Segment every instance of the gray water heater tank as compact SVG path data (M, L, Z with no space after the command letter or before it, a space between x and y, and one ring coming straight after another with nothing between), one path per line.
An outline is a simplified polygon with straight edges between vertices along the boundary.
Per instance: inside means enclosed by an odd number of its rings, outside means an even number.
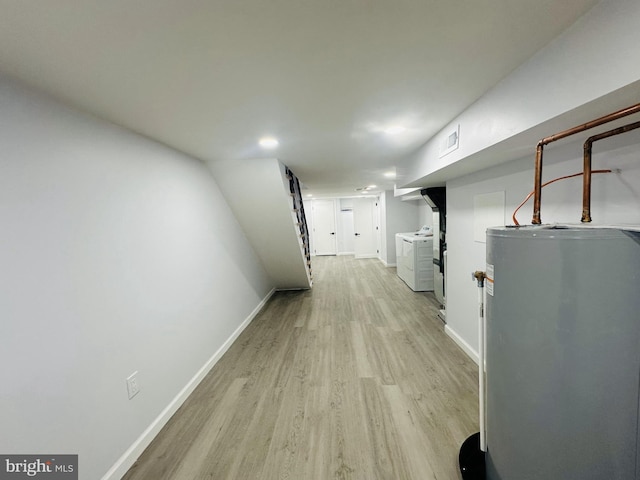
M640 234L630 228L532 227L494 228L487 230L487 275L492 281L487 282L487 334L486 357L487 381L487 430L486 479L493 480L619 480L640 479L639 421L640 349Z

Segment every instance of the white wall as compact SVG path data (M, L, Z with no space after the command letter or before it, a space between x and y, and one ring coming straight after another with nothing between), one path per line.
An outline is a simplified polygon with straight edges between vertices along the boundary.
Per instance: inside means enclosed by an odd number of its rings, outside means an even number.
M141 438L148 426L159 427L189 390L181 392L216 355L270 293L272 285L204 164L125 130L79 113L0 77L0 225L0 317L3 323L0 338L0 451L7 453L78 453L82 480L100 479L117 462L110 478L118 478L155 431L153 427ZM138 370L141 392L131 400L127 398L125 377ZM128 457L120 458L133 445Z
M346 197L344 198L329 198L317 199L324 201L331 200L335 202L336 222L337 255L351 255L355 254L354 219L354 204L359 197ZM372 234L376 236L375 241L380 240L380 244L384 243L384 238L377 238L380 231L384 232L384 226L386 219L383 213L384 209L384 199L382 195L380 197L380 205L377 209L374 205L374 228L380 221L380 229ZM305 205L308 205L307 212L313 212L312 207L314 200L307 200ZM308 218L311 225L314 222L312 213ZM379 251L383 251L380 245L376 243L376 247ZM313 243L313 230L311 230L311 243ZM378 201L372 197L368 199L373 202Z
M505 191L508 215L533 186L532 169L536 142L541 138L640 101L640 62L634 62L636 46L640 44L640 3L635 0L603 0L561 35L463 112L398 169L401 187L447 183L447 331L473 355L477 349L475 284L470 280L470 272L485 265L484 244L473 242L473 198L477 194ZM639 182L636 166L629 165L622 177L594 178L594 222L617 222L620 212L633 212L626 221L638 222L636 189ZM565 221L580 221L580 194L554 199L555 185L547 188L543 194L542 222ZM573 173L581 170L581 143L571 153L554 144L545 149L544 179L549 179L561 172ZM603 155L622 153L633 157L633 148L625 154L623 145L637 138L635 132L628 137L606 140L596 147L596 164L603 165ZM460 148L439 159L439 145L450 127L460 124ZM530 223L531 219L530 214L521 214L521 223ZM568 191L570 183L559 184L560 191ZM627 118L627 123L639 120L635 116ZM580 179L571 181L580 189ZM567 165L559 159L569 159L573 161ZM575 213L568 215L570 206Z
M422 226L420 217L419 202L425 203L421 200L402 201L400 197L394 197L394 191L386 191L380 196L381 214L381 259L387 266L392 266L396 264L396 255L395 234L399 233L416 231Z
M470 275L473 270L485 270L485 243L474 241L474 196L488 193L505 192L506 206L503 224L513 224L511 219L513 211L533 188L533 168L530 156L513 162L452 181L447 183L448 274L447 283L447 330L460 342L466 344L473 356L477 354L477 288ZM593 225L629 223L639 225L640 221L640 130L594 143L593 169L621 169L620 173L593 175L592 206ZM582 208L582 178L578 177L557 182L543 189L541 214L544 223L580 223ZM548 148L544 173L547 180L582 171L582 142L574 142L568 145ZM530 224L532 213L532 198L519 212L518 221L522 224Z
M558 37L453 120L443 130L397 168L399 186L426 186L528 154L530 145L534 145L540 138L638 102L640 91L640 62L635 61L637 47L640 43L640 3L636 0L603 0ZM446 135L455 125L460 125L460 147L453 152L439 159L439 148Z
M379 259L387 266L391 266L395 265L395 249L394 252L393 261L389 262L388 248L391 246L388 240L387 229L387 217L386 213L387 207L387 192L382 192L379 197L378 201L379 223L378 221L380 242L379 251Z
M307 266L300 233L293 208L293 202L285 172L285 166L277 159L250 159L227 161L210 162L209 166L221 190L266 270L278 289L305 289L311 286L310 272Z
M421 227L425 225L430 227L433 229L434 220L433 217L433 212L430 206L424 201L418 201L418 214L419 222L418 222Z
M387 191L380 194L378 201L378 210L379 218L377 219L379 228L379 257L385 265L392 266L396 265L395 244L395 233L417 231L423 224L432 225L431 210L427 205L428 212L419 209L423 200L402 201L400 197L394 197L394 191ZM354 241L353 214L354 198L336 198L336 221L338 254L354 254Z
M338 252L338 254L354 254L355 246L353 204L353 198L344 198L338 199L339 207L337 219Z

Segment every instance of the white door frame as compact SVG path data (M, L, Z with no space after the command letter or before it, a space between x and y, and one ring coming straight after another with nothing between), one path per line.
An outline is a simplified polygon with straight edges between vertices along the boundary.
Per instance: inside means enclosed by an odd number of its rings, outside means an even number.
M376 233L376 209L377 199L370 197L358 198L354 200L354 224L355 246L355 258L374 258L379 255L378 236Z
M312 230L313 242L313 251L314 255L337 255L337 244L336 203L334 199L315 199L312 204L313 218L313 226Z

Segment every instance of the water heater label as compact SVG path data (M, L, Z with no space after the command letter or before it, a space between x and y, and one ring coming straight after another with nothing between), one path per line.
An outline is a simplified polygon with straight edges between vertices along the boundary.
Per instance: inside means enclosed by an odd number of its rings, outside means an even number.
M492 296L494 295L494 281L495 277L494 270L494 265L491 264L487 264L486 267L486 293Z

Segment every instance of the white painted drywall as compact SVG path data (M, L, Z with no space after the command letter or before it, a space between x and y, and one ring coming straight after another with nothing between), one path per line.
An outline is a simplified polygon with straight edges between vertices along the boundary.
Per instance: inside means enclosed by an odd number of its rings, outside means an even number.
M478 195L500 191L505 191L506 209L504 224L513 224L511 217L513 211L533 188L533 169L529 158L523 158L512 162L448 182L447 187L447 237L448 241L447 290L447 329L457 340L467 344L475 355L477 351L477 288L470 275L473 270L485 270L485 244L474 241L474 197ZM621 169L621 173L593 175L592 206L593 225L629 223L640 225L640 130L595 143L593 161L594 169ZM582 179L578 177L557 182L543 189L542 196L542 218L544 223L581 223ZM549 150L548 161L545 167L545 178L550 179L582 171L582 142L572 143ZM530 224L532 214L532 200L528 201L517 217L521 224Z
M501 191L505 192L508 217L513 209L532 188L535 144L541 138L640 101L640 62L634 61L636 48L640 43L640 3L635 0L603 0L571 27L467 109L397 169L400 187L447 184L447 331L472 354L477 350L476 307L476 286L470 279L470 272L485 266L484 244L473 241L473 199L475 195ZM630 159L626 174L594 179L594 219L598 222L617 222L622 212L629 212L626 221L637 222L638 203L636 190L640 180ZM543 192L543 222L560 221L580 221L580 194L554 199L555 184ZM581 170L581 144L571 153L564 151L565 145L551 144L545 151L544 179L549 179L563 172L572 173ZM635 133L601 142L595 163L602 165L602 155L632 156L636 146L627 151L622 147L637 138ZM443 137L454 124L460 124L460 147L443 158L438 158L438 150ZM531 216L523 213L521 217L523 223L530 223ZM569 188L569 183L559 186L561 192ZM580 188L580 180L568 180ZM627 123L638 119L633 116Z
M387 207L387 196L386 192L382 192L379 197L378 206L379 204L379 236L380 240L379 257L382 262L387 266L395 266L395 254L393 261L389 263L387 230L387 217L386 213Z
M427 204L423 200L402 201L401 197L394 197L394 191L387 191L380 194L378 202L378 232L380 241L378 258L387 266L392 266L396 265L395 242L395 233L416 231L423 225L432 225L431 210L427 205L428 212L420 208L422 203ZM337 230L338 254L354 254L354 244L353 207L355 198L336 198L337 214Z
M284 165L277 159L254 159L212 162L209 165L219 186L259 257L278 289L302 289L311 287L311 281L301 245L301 241L293 211L293 204L284 170Z
M422 200L401 201L401 197L395 197L393 191L386 191L380 196L381 214L381 219L384 219L381 226L381 259L386 265L391 266L396 265L396 252L395 233L415 232L422 226L419 214L419 202Z
M430 206L423 200L418 200L419 224L421 226L427 226L433 228L434 220L433 216L433 212Z
M337 225L338 245L338 254L354 254L355 248L353 202L353 198L342 198L338 200L339 208L338 221Z
M640 91L640 62L635 61L637 47L640 43L640 3L636 0L603 0L555 40L545 47L452 121L443 130L397 168L400 187L442 184L447 180L526 155L540 138L638 102ZM456 124L460 124L460 145L458 149L439 159L439 148L444 137Z
M221 350L269 294L273 286L204 163L125 130L68 108L0 77L0 281L0 426L0 450L4 453L79 453L80 479L97 480L119 461L110 478L119 478L143 441L148 440L184 397ZM125 377L138 370L141 393L128 400ZM120 458L131 447L128 458Z

